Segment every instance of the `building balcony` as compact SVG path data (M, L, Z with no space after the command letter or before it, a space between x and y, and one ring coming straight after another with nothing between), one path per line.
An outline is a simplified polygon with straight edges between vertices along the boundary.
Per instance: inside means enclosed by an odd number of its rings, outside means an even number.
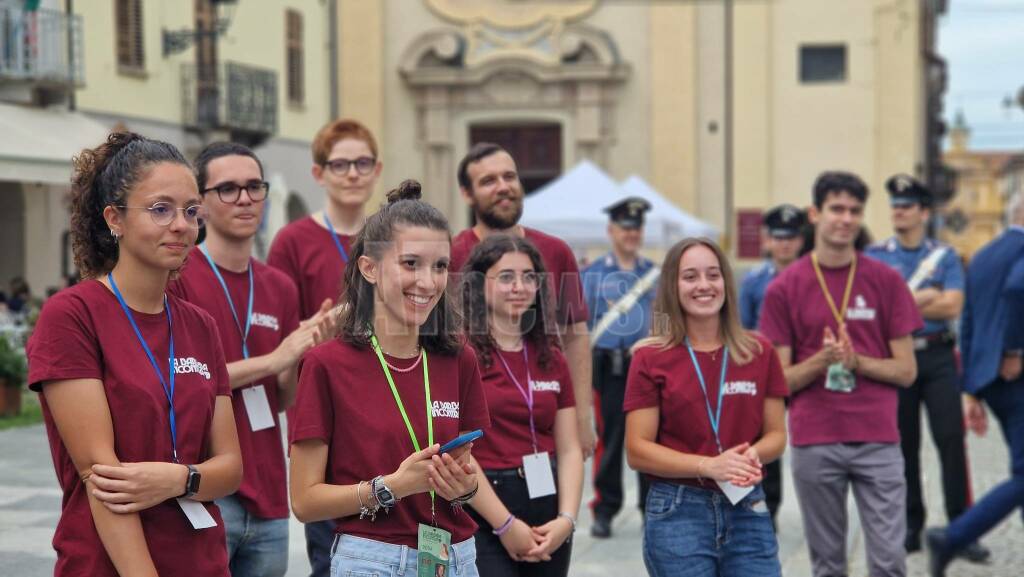
M40 9L30 11L16 6L0 5L0 99L39 104L49 104L63 100L74 88L84 86L84 74L82 62L82 18L77 15L68 15L59 11Z
M231 62L227 62L201 70L196 64L185 64L182 69L182 89L183 123L187 129L202 133L218 131L226 132L232 140L256 146L278 131L278 98L277 73L272 70Z

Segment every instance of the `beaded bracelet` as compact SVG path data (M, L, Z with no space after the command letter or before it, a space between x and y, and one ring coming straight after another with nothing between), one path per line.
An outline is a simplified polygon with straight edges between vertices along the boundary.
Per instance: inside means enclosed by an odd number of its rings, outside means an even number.
M506 521L498 528L493 530L492 533L497 536L502 536L509 531L515 519L516 519L514 515L510 514Z

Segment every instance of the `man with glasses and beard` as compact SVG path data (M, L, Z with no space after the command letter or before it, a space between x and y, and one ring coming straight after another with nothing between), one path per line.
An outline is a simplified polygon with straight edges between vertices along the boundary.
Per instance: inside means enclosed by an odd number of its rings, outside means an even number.
M452 241L450 271L459 272L474 247L487 236L500 233L513 234L529 239L538 248L548 272L555 300L556 316L570 370L578 411L580 438L585 457L592 455L596 444L592 413L588 408L592 405L591 380L591 353L587 323L588 314L578 267L574 254L566 243L559 238L517 224L522 215L524 192L514 159L505 149L494 143L477 143L459 163L457 173L461 194L474 213L476 224L458 234Z

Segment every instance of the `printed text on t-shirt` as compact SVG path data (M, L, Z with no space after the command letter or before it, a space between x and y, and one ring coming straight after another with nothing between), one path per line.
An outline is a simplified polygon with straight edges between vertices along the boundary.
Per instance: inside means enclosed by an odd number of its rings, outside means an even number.
M207 364L203 363L192 357L185 358L174 358L174 368L176 374L188 374L193 373L202 375L206 380L210 380L211 376Z
M432 406L432 417L437 418L443 417L446 418L459 419L459 402L457 401L448 402L442 401L433 401Z
M757 392L757 386L755 382L749 381L732 381L726 383L725 386L724 395L746 395L755 396Z
M532 387L534 391L543 392L552 392L559 393L561 389L559 381L532 381Z
M251 318L251 325L268 328L274 331L279 331L279 322L277 317L263 313L253 312Z

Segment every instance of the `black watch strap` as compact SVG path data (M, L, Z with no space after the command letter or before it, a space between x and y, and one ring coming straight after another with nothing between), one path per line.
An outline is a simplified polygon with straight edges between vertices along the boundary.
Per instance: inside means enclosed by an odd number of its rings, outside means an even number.
M183 493L182 498L191 498L199 492L200 483L201 479L201 475L197 468L193 465L186 465L188 472L185 487L185 492Z

